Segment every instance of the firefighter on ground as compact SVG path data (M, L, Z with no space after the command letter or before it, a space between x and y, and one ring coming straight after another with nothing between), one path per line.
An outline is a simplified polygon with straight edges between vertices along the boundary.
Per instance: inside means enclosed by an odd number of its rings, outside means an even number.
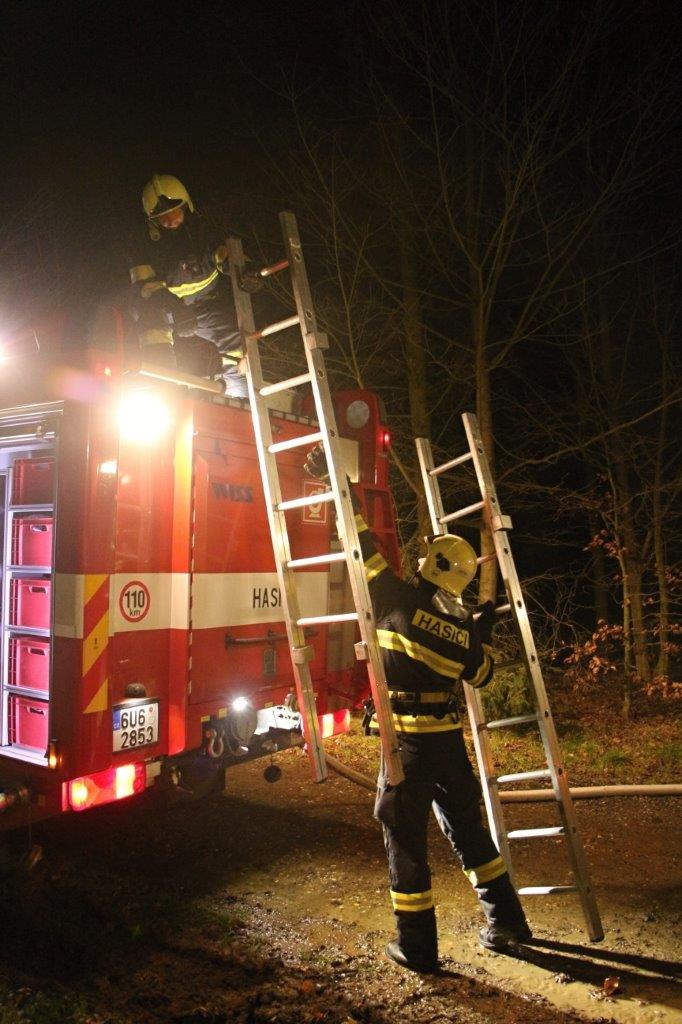
M478 688L487 685L494 671L490 646L495 613L492 602L486 602L476 622L462 604L461 594L474 577L477 565L475 552L466 541L451 534L427 538L427 552L411 584L396 576L378 549L361 514L356 521L377 628L405 780L392 788L381 766L374 814L383 826L397 936L386 948L387 955L400 966L426 973L437 971L437 930L427 853L427 825L432 805L439 824L475 890L488 923L478 936L483 947L499 951L532 937L506 866L482 821L480 805L481 791L466 751L454 691L458 679ZM325 477L327 466L319 446L308 455L307 467L312 476ZM378 735L377 718L371 717L368 730Z
M176 349L186 352L193 346L186 339L203 339L213 344L217 351L206 375L224 375L227 394L237 397L247 397L246 380L236 369L242 353L230 285L225 275L227 251L219 238L211 235L195 212L193 201L183 183L173 175L155 174L143 188L142 198L147 230L139 251L131 262L132 312L137 323L143 359L168 367L176 366ZM247 291L257 291L262 282L258 276L244 274L241 284Z

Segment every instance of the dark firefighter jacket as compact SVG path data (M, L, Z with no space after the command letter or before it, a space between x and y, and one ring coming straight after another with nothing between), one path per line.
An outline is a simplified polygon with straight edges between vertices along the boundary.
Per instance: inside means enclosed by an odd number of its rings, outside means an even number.
M184 223L175 230L159 229L160 236L157 242L147 236L141 239L130 261L130 276L133 288L133 311L139 319L148 303L173 322L181 306L193 305L222 290L226 284L219 270L221 241L210 234L195 215L188 214Z
M454 695L455 684L460 678L476 688L486 685L492 677L494 664L489 647L481 642L475 622L470 618L462 620L436 610L432 602L436 587L421 578L416 586L397 577L378 550L362 516L357 514L356 521L384 664L396 731L406 733L428 733L443 732L461 728ZM374 718L369 726L374 729L377 724Z

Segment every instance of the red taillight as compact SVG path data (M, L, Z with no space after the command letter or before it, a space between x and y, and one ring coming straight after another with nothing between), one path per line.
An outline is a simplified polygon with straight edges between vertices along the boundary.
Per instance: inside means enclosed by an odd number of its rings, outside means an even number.
M388 451L391 445L391 434L388 429L382 428L380 432L380 447L382 451Z
M101 772L71 780L68 784L68 802L73 811L81 811L99 805L122 799L141 792L145 789L146 775L144 763L124 764Z
M331 736L343 733L348 732L350 728L350 709L339 709L319 716L320 728L322 738L327 738Z

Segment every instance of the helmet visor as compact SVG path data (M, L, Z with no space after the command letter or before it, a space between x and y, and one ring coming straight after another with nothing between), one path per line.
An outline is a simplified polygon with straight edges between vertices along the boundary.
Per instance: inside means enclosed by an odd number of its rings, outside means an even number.
M174 199L164 196L160 196L157 202L149 216L150 220L156 220L173 211L186 206L186 201L182 199Z

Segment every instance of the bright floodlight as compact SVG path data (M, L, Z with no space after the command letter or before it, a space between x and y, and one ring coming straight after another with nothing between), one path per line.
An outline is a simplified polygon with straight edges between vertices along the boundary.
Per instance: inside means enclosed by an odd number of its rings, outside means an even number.
M235 699L232 703L232 709L237 712L243 711L249 706L249 702L246 697L240 696Z
M171 422L171 414L167 405L154 393L142 391L134 391L125 396L121 403L119 410L119 422L121 439L145 445L154 443L165 433Z

